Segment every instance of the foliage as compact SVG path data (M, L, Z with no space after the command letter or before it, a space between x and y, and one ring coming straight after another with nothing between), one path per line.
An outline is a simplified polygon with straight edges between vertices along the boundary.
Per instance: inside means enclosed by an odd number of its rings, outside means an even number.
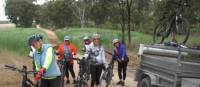
M9 18L11 22L16 24L18 28L19 27L31 27L35 16L35 6L33 2L35 0L6 0L5 5L5 13L8 17L8 20Z

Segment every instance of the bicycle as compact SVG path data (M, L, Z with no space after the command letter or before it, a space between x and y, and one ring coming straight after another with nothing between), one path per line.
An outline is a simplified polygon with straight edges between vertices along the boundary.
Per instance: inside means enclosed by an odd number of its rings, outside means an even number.
M188 1L186 0L186 2L183 2L183 0L178 1L180 2L176 2L168 1L171 3L176 5L177 7L175 11L167 17L165 15L159 20L159 24L157 24L154 30L153 37L153 42L155 43L159 43L159 44L164 42L165 39L169 37L170 34L172 34L172 41L175 42L185 44L187 41L189 37L190 32L189 25L189 24L186 18L184 18L182 14L184 11L185 10L184 7L188 7ZM180 41L177 41L178 40Z
M100 87L108 87L110 84L112 80L113 75L114 77L113 72L113 64L110 63L110 65L109 63L103 74L102 75L101 79L100 80Z
M37 84L34 84L28 77L27 78L28 74L33 74L37 72L33 71L27 71L27 66L23 66L22 69L20 69L14 66L9 65L5 65L5 68L8 69L9 69L13 71L18 71L22 76L21 87L31 87L31 86L35 87L39 87L40 83L39 85L39 81Z
M85 70L86 66L85 67L86 63L86 62L85 58L80 59L78 58L73 58L73 60L76 60L79 65L79 71L78 75L76 79L76 84L75 82L74 87L89 87L89 86L85 77L84 78L84 74L87 72L85 71L86 69Z
M64 87L64 83L65 79L64 81L66 70L66 65L67 61L65 57L63 60L58 63L60 63L60 67L61 75L60 87Z

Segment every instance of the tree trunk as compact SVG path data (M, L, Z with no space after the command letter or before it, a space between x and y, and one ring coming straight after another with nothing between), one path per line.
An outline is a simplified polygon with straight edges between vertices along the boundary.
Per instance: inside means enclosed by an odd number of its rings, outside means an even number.
M121 18L122 21L121 22L122 36L121 34L122 39L122 43L125 44L125 24L126 26L125 15L126 14L125 11L123 3L122 5L119 4L121 12L120 10Z
M128 35L128 41L130 45L131 43L131 12L132 0L128 1L130 0L126 0L126 4L127 14L128 19L127 17L127 21Z

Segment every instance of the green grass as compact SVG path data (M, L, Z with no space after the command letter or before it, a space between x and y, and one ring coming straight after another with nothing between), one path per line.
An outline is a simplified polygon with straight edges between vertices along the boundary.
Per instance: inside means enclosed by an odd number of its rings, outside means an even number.
M71 36L71 42L75 44L79 50L83 47L82 40L83 36L85 35L89 35L91 37L93 33L97 32L98 33L101 35L101 41L105 48L109 50L113 48L112 44L112 40L115 38L120 38L121 36L121 31L118 31L106 29L89 28L79 29L81 28L69 28L67 29L57 30L56 33L58 37L62 42L63 40L64 35L68 35ZM141 43L151 43L151 37L152 39L151 35L148 35L137 32L132 32L132 43L133 44L129 45L128 49L132 51L133 50L135 50L136 45L140 44ZM126 33L126 37L125 35L126 41L128 38Z
M44 32L42 32L39 30L32 28L14 28L12 29L1 29L0 32L0 49L3 50L7 50L11 52L17 53L17 54L26 56L29 50L28 45L28 39L31 35L36 34L41 34L45 37L43 38L46 38L46 34L45 36Z
M120 38L121 36L121 31L117 30L102 29L92 28L86 28L82 29L78 28L67 28L65 29L57 30L56 33L57 34L59 39L62 41L63 41L64 34L65 35L67 35L71 36L72 40L72 42L76 45L79 50L83 47L82 42L82 37L85 35L93 36L91 35L96 32L100 34L101 35L102 43L105 47L105 48L109 50L113 48L112 43L112 39L118 37L116 38ZM146 34L142 33L135 31L137 32L131 32L132 43L129 45L127 47L128 50L137 52L138 48L140 43L147 44L152 44L153 39L152 41L153 36L149 34ZM199 34L195 34L190 35L188 42L187 40L187 45L190 46L196 45L200 45L200 39ZM125 37L125 38L127 42L128 38L127 33Z

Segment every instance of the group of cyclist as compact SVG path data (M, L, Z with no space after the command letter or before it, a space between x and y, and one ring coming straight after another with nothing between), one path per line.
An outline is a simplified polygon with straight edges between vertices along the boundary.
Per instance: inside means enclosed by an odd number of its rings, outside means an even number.
M65 35L64 40L65 41L61 44L59 46L55 51L51 45L47 44L43 44L42 39L44 38L40 35L34 35L29 38L28 43L29 41L29 45L32 49L32 54L31 52L33 58L34 70L38 72L34 75L36 82L41 81L41 87L60 87L60 84L61 72L57 62L61 61L65 58L67 58L66 61L66 73L65 71L66 79L66 83L68 84L70 83L69 76L69 71L71 74L73 79L73 83L76 83L76 79L75 81L76 76L74 70L74 64L73 59L74 57L77 53L77 49L74 44L70 41L70 36ZM84 36L83 39L84 47L83 49L84 53L84 57L88 60L90 60L89 67L90 65L91 84L90 82L91 87L98 87L100 83L100 79L102 72L106 67L106 63L105 52L103 45L101 43L101 38L99 34L95 33L94 33L90 39L89 36ZM117 38L112 41L114 48L112 61L117 61L118 63L118 70L119 82L117 82L117 85L125 86L126 72L127 66L129 59L126 53L126 49L124 44L121 43L119 39L118 40ZM57 59L56 57L56 53L58 57Z

